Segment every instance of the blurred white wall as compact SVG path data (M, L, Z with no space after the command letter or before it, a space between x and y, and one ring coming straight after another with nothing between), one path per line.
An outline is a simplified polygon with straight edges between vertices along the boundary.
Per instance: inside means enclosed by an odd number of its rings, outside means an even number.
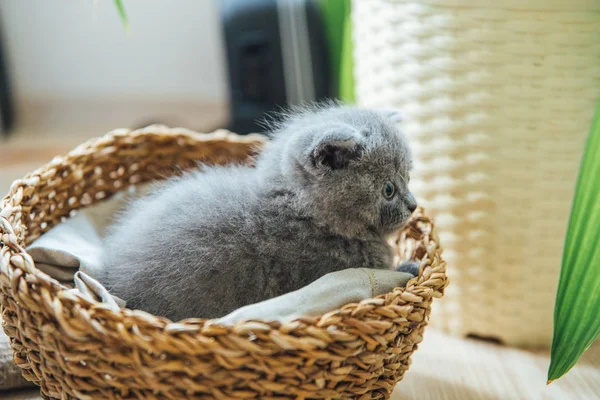
M161 99L167 101L213 102L222 103L226 101L226 75L218 11L218 0L124 0L131 30L126 33L112 0L2 0L0 6L15 94L21 100L40 99L44 100L113 99Z

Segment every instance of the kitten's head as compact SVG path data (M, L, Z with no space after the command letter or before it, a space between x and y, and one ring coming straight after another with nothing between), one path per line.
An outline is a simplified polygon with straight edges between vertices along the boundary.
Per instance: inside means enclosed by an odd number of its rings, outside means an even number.
M287 185L319 220L341 234L353 236L368 232L385 235L395 232L406 224L416 206L416 201L408 188L409 174L412 162L410 150L406 139L397 129L398 113L393 111L376 111L344 106L312 107L293 114L278 129L274 151L280 153L277 160Z

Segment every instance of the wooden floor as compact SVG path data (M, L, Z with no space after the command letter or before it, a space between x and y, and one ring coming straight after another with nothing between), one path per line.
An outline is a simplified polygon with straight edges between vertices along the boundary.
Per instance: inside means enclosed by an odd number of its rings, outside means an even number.
M55 103L35 103L23 105L29 111L20 120L18 128L6 139L0 135L0 198L5 195L12 182L51 160L54 156L65 154L79 144L91 138L98 137L115 128L137 128L154 123L161 123L172 127L181 126L201 132L210 132L225 125L227 118L227 110L223 105L208 103L185 103L153 102L128 104L124 103L104 102L66 101Z
M548 386L546 377L549 363L548 350L534 351L521 350L474 340L456 338L431 330L426 332L421 348L414 354L413 363L405 378L398 386L392 397L395 400L424 400L428 399L467 400L587 400L600 399L600 342L592 346L576 366L567 375Z
M600 399L600 342L591 347L580 361L578 365L564 377L548 386L546 384L546 372L549 360L545 351L531 352L478 341L455 338L432 330L426 332L424 341L413 357L413 364L403 380L398 385L392 396L392 400L589 400ZM37 389L33 388L7 393L0 393L0 398L8 400L40 400Z
M547 351L525 351L479 341L455 338L433 330L428 330L419 350L414 354L412 366L392 396L394 400L549 400L588 400L600 399L600 344L596 342L570 374L546 387L546 373L549 362ZM103 133L106 129L81 129L70 133L58 130L36 134L36 130L16 133L10 141L0 142L0 193L5 194L14 179L19 178L51 159L54 155L63 154L80 142ZM0 393L0 399L13 400L28 400L39 399L39 392L34 388L12 392Z

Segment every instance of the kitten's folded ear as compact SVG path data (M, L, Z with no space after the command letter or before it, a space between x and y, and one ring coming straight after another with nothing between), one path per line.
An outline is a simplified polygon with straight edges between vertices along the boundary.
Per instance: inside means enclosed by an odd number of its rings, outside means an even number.
M329 132L320 137L313 146L310 156L310 166L318 171L329 170L338 170L347 168L350 163L360 158L363 148L359 142L361 137L353 131L347 132Z

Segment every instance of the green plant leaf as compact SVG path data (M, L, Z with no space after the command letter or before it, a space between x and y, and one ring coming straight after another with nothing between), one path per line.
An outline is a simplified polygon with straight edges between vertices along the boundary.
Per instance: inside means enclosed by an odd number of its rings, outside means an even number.
M554 311L554 331L551 352L551 360L548 373L548 383L561 377L572 368L580 357L600 335L600 102L599 104L588 137L581 165L564 246L561 270Z
M354 90L352 85L353 81L352 68L352 48L350 18L351 4L351 0L320 0L316 3L320 6L321 13L328 42L330 69L330 73L333 95L343 100L353 102L353 96Z
M342 48L340 72L339 95L342 100L348 103L355 103L356 99L355 94L354 63L353 55L352 24L350 15L348 15L344 22L344 30Z
M129 28L128 19L126 14L122 0L114 0L121 19L127 31Z

